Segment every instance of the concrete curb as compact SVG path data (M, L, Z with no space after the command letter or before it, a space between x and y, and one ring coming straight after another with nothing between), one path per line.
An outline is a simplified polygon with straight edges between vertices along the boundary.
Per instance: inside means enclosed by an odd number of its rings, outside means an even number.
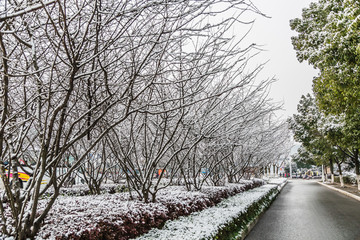
M266 208L254 219L249 223L247 224L245 232L244 230L240 236L238 236L237 240L244 240L246 237L251 231L255 226L259 220L261 218L268 208ZM288 182L288 179L287 181L281 184L271 184L274 185L278 185L278 192L273 201L271 202L275 201L276 197L280 194L281 191ZM272 203L271 203L269 207L270 207Z
M319 183L321 185L322 185L330 189L334 190L343 194L347 196L357 200L358 201L360 201L360 197L353 194L349 193L345 191L331 186L323 183L321 182L316 182Z

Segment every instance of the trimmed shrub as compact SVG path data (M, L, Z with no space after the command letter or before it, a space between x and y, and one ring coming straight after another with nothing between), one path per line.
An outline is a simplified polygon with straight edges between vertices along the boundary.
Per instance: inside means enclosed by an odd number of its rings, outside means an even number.
M59 240L72 239L76 240L83 239L130 239L145 233L154 228L161 228L167 220L175 219L181 216L187 216L193 212L199 211L213 206L225 199L238 193L263 185L263 181L255 180L253 181L245 181L240 184L234 184L224 187L206 187L200 192L188 192L184 188L174 187L169 187L159 192L156 203L145 203L137 200L131 201L128 193L107 194L98 196L74 197L68 197L60 200L49 214L46 223L38 235L44 238L55 238Z
M239 232L248 232L247 225L257 218L260 214L270 207L271 203L275 200L275 196L280 192L277 188L273 188L268 194L252 204L247 209L244 213L240 215L231 222L220 229L215 239L235 239Z
M356 179L354 177L350 176L343 176L344 184L356 184ZM334 179L335 182L340 183L340 178L339 176L335 176Z

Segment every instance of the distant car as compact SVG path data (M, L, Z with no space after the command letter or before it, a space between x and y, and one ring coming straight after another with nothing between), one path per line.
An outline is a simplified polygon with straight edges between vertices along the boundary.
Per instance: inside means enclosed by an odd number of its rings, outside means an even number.
M18 175L20 182L20 187L23 188L23 182L27 182L29 180L30 176L31 175L29 175L24 172L19 171L18 174ZM10 174L10 184L12 184L13 173L11 171ZM8 175L8 171L7 169L5 173L6 175L7 177Z
M18 175L20 182L20 187L23 188L23 183L26 182L30 179L30 175L27 174L27 173L20 171L19 170ZM11 171L10 174L10 184L12 184L13 173ZM48 181L44 180L43 179L42 184L46 184L47 182ZM8 171L7 169L5 173L6 175L7 177L8 175Z

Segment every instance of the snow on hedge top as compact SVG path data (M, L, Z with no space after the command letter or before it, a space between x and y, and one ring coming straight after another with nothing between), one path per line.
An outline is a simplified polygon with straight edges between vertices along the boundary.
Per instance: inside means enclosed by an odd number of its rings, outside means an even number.
M270 192L272 189L278 187L269 184L238 194L223 201L214 207L206 209L200 212L196 212L186 217L181 217L178 219L171 221L167 221L162 229L153 229L148 233L137 238L137 240L149 240L153 239L162 240L167 240L174 239L172 240L185 239L212 239L220 228L230 222L241 214L245 212L250 205Z
M288 180L285 178L269 178L267 182L269 183L267 184L275 184L280 185L286 182Z

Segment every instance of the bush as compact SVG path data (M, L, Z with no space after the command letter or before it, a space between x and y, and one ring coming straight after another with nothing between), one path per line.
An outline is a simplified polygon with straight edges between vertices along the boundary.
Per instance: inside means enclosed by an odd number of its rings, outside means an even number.
M275 200L275 196L279 193L279 189L273 188L270 192L260 199L249 206L245 212L237 217L220 229L216 237L218 239L234 239L238 236L239 232L248 232L247 225L255 219L263 212L270 207L271 203Z
M255 180L253 181L245 181L241 184L232 184L226 187L206 187L200 192L193 191L189 192L181 187L169 187L159 192L156 203L145 203L137 200L131 201L128 193L107 194L99 196L71 197L60 198L54 206L45 222L46 222L38 235L43 238L55 238L60 240L71 239L126 239L133 238L147 232L152 228L161 228L167 220L189 215L193 212L199 211L213 206L220 202L224 199L246 190L254 188L264 184L264 181Z
M65 196L86 196L91 195L90 191L87 185L83 184L81 185L75 185L71 187L66 188L66 187L61 188L60 191L60 195ZM125 185L117 184L105 184L101 185L100 190L102 194L111 194L124 192L128 191L128 189ZM50 196L53 194L53 189L50 188L44 195L45 197Z
M343 176L344 184L356 184L356 179L352 176ZM339 176L335 176L334 179L335 182L340 183L340 178Z
M166 222L162 229L153 229L147 233L137 238L137 240L158 239L215 239L242 239L247 230L248 223L250 223L265 209L266 209L273 200L284 185L285 182L277 184L269 184L234 196L222 201L221 203L211 208L206 209L200 212L193 213L188 217L184 217L171 221Z

